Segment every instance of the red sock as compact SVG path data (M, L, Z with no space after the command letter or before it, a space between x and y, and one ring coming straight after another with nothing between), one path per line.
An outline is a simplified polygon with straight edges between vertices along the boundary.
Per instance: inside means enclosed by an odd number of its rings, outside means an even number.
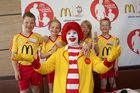
M100 93L106 93L106 89L100 89Z
M111 88L111 90L112 92L118 89L115 88Z

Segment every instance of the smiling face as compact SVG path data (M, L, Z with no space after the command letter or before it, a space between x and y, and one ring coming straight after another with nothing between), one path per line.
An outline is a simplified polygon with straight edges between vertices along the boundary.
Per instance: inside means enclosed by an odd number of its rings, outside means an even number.
M52 22L49 28L48 28L52 36L53 36L57 37L61 29L60 24L57 22Z
M83 32L85 37L87 37L90 31L89 27L85 24L84 23L81 27L81 28Z
M67 38L68 45L73 46L78 45L78 33L74 30L69 30L66 35L66 40Z
M103 20L102 22L101 20L100 29L101 30L103 34L109 33L110 29L111 31L111 25L110 27L109 21L105 20Z
M30 17L26 16L23 20L24 31L27 32L32 32L33 28L34 30L35 23L35 19L32 17Z

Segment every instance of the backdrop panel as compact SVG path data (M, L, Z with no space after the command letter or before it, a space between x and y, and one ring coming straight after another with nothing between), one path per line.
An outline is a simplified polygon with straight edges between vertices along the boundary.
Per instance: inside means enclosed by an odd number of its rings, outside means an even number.
M49 35L48 26L49 22L55 17L62 23L62 27L65 22L72 21L76 21L80 23L84 20L89 20L92 24L92 32L97 32L100 36L101 32L99 28L100 24L99 23L101 19L106 17L110 19L112 23L112 28L110 32L110 34L115 36L119 38L121 47L122 53L119 59L119 66L131 66L140 65L140 1L138 0L21 0L21 3L22 15L27 11L31 11L36 17L36 25L33 31L39 33L43 36L45 35Z

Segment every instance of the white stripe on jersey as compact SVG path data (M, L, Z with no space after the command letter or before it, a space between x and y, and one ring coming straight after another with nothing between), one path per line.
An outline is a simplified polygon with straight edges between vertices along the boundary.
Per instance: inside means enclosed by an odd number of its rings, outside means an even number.
M68 49L68 52L70 53L73 52L71 53L76 53L81 51L81 49Z
M78 89L79 88L79 84L67 84L67 89Z
M77 73L68 73L67 79L79 79L79 73L75 74Z
M69 64L69 69L77 69L77 64Z

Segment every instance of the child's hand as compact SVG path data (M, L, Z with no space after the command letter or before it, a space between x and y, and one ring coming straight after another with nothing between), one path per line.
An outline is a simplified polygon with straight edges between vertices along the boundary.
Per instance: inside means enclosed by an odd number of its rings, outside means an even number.
M49 37L48 36L44 36L43 39L43 41L47 43L49 39Z
M16 80L20 80L21 78L19 71L18 71L16 72L15 73L15 78Z
M94 38L93 36L94 43L97 43L98 41L98 37L97 32L94 32Z
M58 42L55 42L56 46L60 48L64 46Z
M90 46L89 48L88 44L86 44L82 47L82 51L84 54L84 56L89 56L90 54L89 55Z
M120 56L121 53L120 46L116 47L118 48L112 48L112 50L110 52L109 56L107 57L107 61L110 62L114 61L116 59Z

